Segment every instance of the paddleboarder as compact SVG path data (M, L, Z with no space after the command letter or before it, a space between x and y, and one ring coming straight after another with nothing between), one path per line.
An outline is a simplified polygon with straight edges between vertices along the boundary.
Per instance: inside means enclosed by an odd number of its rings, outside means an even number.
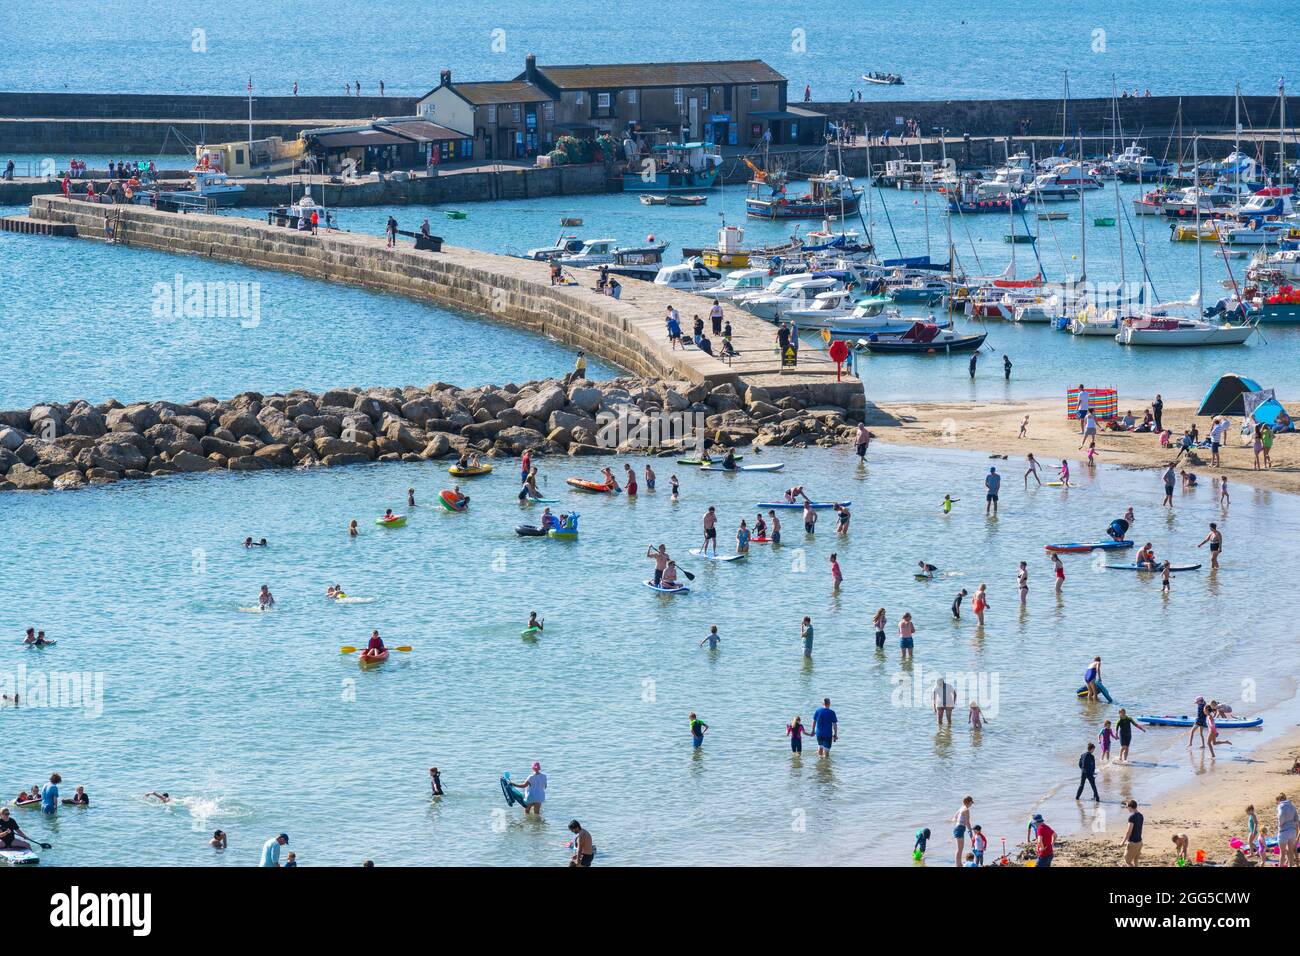
M715 506L710 505L702 520L704 536L701 552L702 556L707 556L710 540L713 544L713 554L717 555L717 542L716 523L717 519Z
M657 548L653 545L647 546L646 557L655 560L654 583L656 587L660 586L666 570L671 561L665 545L661 543Z

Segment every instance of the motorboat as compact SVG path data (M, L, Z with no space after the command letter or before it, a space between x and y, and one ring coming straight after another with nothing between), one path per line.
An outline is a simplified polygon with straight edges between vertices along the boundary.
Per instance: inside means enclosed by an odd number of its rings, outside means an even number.
M1181 193L1162 187L1147 192L1133 199L1133 206L1136 215L1157 216L1163 216L1165 204L1172 198L1176 198Z
M892 159L885 162L877 171L874 178L876 185L880 187L889 187L905 190L938 190L949 184L943 168L939 162L929 160L913 161L902 159Z
M1218 324L1199 319L1181 318L1159 312L1121 318L1114 341L1124 345L1143 346L1207 346L1244 344L1255 331L1255 326L1226 323Z
M1028 188L1030 195L1037 201L1058 201L1077 199L1082 191L1100 189L1102 184L1095 176L1080 163L1072 161L1066 161L1058 164L1048 172L1036 176Z
M628 192L657 194L694 193L716 187L723 160L720 154L712 151L712 145L701 142L667 143L653 146L648 152L627 156L628 167L623 176L623 191Z
M613 263L617 254L656 252L660 254L666 249L667 243L657 243L650 242L643 246L631 247L620 247L614 239L600 238L584 241L578 251L570 255L560 256L558 260L561 266L573 268Z
M549 261L564 256L577 254L582 247L585 241L574 235L561 233L552 245L530 249L521 257L537 261Z
M1243 152L1235 147L1223 160L1202 162L1197 170L1200 175L1235 183L1241 183L1251 188L1263 186L1265 178L1264 170L1257 160Z
M687 262L660 268L653 281L655 285L678 291L689 292L697 292L717 284L721 276L718 272L708 269L695 258Z
M1118 177L1124 182L1139 182L1154 183L1176 172L1176 164L1157 159L1149 154L1135 142L1114 157L1111 163Z
M1225 212L1243 200L1245 189L1239 189L1224 179L1218 179L1210 186L1193 186L1185 188L1182 192L1166 199L1162 207L1163 214L1170 218L1184 218L1196 216L1198 211L1203 216Z
M226 208L235 206L246 190L244 186L233 181L224 173L208 168L196 167L192 172L195 181L190 188L179 190L161 190L156 193L155 205L161 208L179 208L183 206L209 208L213 207Z
M663 247L647 247L638 249L617 249L611 262L586 266L587 270L595 271L606 270L609 274L625 278L630 278L650 282L654 281L663 267Z
M700 290L701 295L722 300L729 300L760 292L766 288L771 277L766 269L751 268L737 270L727 273L720 284Z
M748 196L746 200L746 213L750 218L777 220L786 219L832 219L855 215L858 211L863 190L854 185L851 178L833 169L823 174L809 177L809 192L792 197L788 194L786 175L764 173L750 180Z
M884 73L876 71L862 74L862 80L868 83L878 85L903 85L904 81L900 74L892 73Z
M840 279L827 275L803 273L788 277L791 281L784 283L775 291L770 290L741 298L736 302L742 309L768 321L779 321L788 310L804 308L822 292L833 291L844 287Z
M1026 193L1011 191L992 193L986 192L984 188L990 184L977 180L966 178L959 183L956 188L948 193L948 206L950 213L973 214L1000 214L1017 213L1023 211L1027 202Z
M934 323L914 322L908 330L896 337L882 338L868 337L860 346L873 354L943 354L974 351L982 346L988 333L962 335L949 328L943 328Z

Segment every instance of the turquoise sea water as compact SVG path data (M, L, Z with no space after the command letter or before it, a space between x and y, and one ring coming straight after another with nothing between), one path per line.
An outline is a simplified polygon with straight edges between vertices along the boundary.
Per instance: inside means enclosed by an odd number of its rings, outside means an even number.
M7 89L242 94L251 75L256 94L289 95L296 80L302 94L339 94L356 79L373 95L381 78L390 94L422 95L434 86L443 67L465 80L509 79L522 71L525 54L536 53L540 64L763 58L789 78L793 97L810 81L816 98L844 99L867 70L903 73L905 87L865 87L864 99L1058 97L1068 69L1074 95L1108 96L1113 74L1121 88L1173 94L1228 93L1238 80L1247 93L1273 93L1280 65L1296 61L1300 48L1287 23L1287 8L1269 0L1240 0L1228 10L1211 0L1191 0L1178 6L1177 21L1153 22L1150 4L1125 0L1090 9L1066 0L1049 0L1010 12L1004 4L978 0L960 5L883 0L864 5L822 0L795 5L759 0L708 10L680 0L630 0L615 7L587 0L541 5L515 0L489 5L457 0L432 6L411 0L348 9L326 0L274 3L235 0L180 19L160 0L104 0L89 17L85 5L71 0L45 0L35 21L20 4L0 7L0 62L16 64L2 85ZM46 23L75 24L75 29L41 30ZM1268 33L1266 51L1259 43L1261 29Z
M603 863L903 863L915 828L930 825L942 860L946 817L968 792L995 849L1037 808L1065 830L1093 821L1070 800L1075 755L1117 708L1076 702L1073 693L1090 658L1103 655L1105 683L1130 711L1183 712L1198 692L1252 712L1291 697L1295 681L1276 663L1292 650L1290 627L1271 602L1254 599L1258 569L1246 555L1271 560L1300 527L1295 500L1239 487L1223 526L1228 543L1222 572L1179 574L1167 599L1157 583L1068 556L1065 595L1055 597L1043 542L1093 537L1130 503L1138 510L1134 534L1176 560L1204 556L1193 547L1219 511L1210 487L1183 496L1166 516L1152 475L1104 470L1075 490L1024 490L1010 463L998 520L980 512L984 455L877 448L862 472L848 450L765 450L763 458L788 462L783 476L720 476L659 462L660 490L633 501L563 491L562 478L621 461L543 462L547 491L583 515L577 542L517 538L512 527L537 515L514 502L511 468L469 484L470 512L453 516L430 504L449 479L436 463L170 479L63 494L7 495L0 510L0 531L11 545L0 603L0 675L85 672L102 678L102 706L0 710L10 732L2 786L12 793L59 770L67 788L86 784L94 807L30 820L51 864L252 864L264 839L285 829L304 864L563 864L566 821L576 815L595 835ZM689 557L705 506L717 505L724 549L737 522L796 478L818 497L854 500L852 535L838 539L827 516L810 539L791 513L780 549L755 544L748 562L720 567ZM1176 729L1137 735L1134 768L1102 771L1107 813L1119 797L1150 798L1157 779L1203 772L1208 764L1184 750ZM990 725L973 736L959 707L955 728L936 733L928 704L931 680L970 673ZM782 729L796 713L806 719L825 695L839 714L841 738L829 760L791 758ZM542 821L505 811L496 778L507 769L519 780L535 758L551 778ZM691 595L665 598L646 589L645 545L663 541L697 577ZM366 673L339 646L363 644L371 628L415 650ZM954 592L989 584L987 627L949 616ZM403 530L379 530L369 520L388 506L402 511L408 485L422 502ZM917 619L916 662L900 667L895 624L906 609ZM42 626L58 646L34 652L17 645L24 626ZM891 617L885 652L875 652L868 620L883 605ZM272 614L240 614L266 582L280 604ZM327 605L322 591L332 581L375 604ZM702 752L692 752L686 722L692 709L711 726ZM1013 577L1019 559L1032 569L1027 609L1018 608ZM817 631L812 661L801 658L798 621L809 614ZM914 582L910 568L924 558L945 571L935 583ZM173 809L147 805L139 795L157 788L184 800ZM828 558L837 551L847 580L840 595L831 593ZM519 637L530 609L547 620L540 641ZM216 826L230 831L230 851L217 855L204 844ZM430 800L425 775L438 765L449 796ZM360 834L339 838L340 815L365 818ZM683 497L673 504L664 489L673 470L683 478ZM715 653L697 646L714 623L724 639ZM267 551L242 549L246 534L270 539ZM947 518L938 507L944 492L962 499ZM350 542L344 528L355 516L364 533Z

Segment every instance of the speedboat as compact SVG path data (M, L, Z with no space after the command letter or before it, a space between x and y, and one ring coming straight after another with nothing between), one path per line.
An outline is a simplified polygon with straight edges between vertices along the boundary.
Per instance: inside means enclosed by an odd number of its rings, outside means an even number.
M908 330L896 337L884 338L869 337L859 344L869 352L887 354L895 353L938 354L973 351L979 348L987 338L987 333L964 335L929 322L914 322Z
M720 299L733 299L760 292L767 287L771 277L766 269L752 268L737 270L727 273L722 282L713 286L700 290L700 294L708 297Z
M792 280L783 284L775 291L768 291L738 299L737 304L746 311L768 321L777 321L789 310L803 308L820 293L840 289L844 284L833 276L803 273L779 278Z
M1278 246L1287 241L1300 240L1300 221L1250 219L1243 224L1219 223L1219 233L1222 241L1229 245Z
M584 241L579 250L575 254L558 257L560 265L573 268L613 263L618 255L638 253L663 253L668 243L650 244L634 247L619 247L614 239L603 238Z
M585 241L574 235L562 233L552 245L530 249L521 257L537 261L549 261L563 256L577 254L582 247Z
M1197 319L1180 318L1161 313L1153 313L1123 318L1114 337L1117 342L1124 345L1161 346L1206 346L1243 344L1255 331L1254 325L1216 324Z
M1029 188L1030 195L1038 201L1055 201L1077 199L1083 190L1093 190L1101 188L1101 182L1078 162L1067 161L1058 164L1050 171L1035 177Z
M1219 179L1210 187L1196 186L1188 187L1179 194L1166 200L1162 208L1164 215L1171 218L1195 217L1199 206L1200 215L1215 214L1225 211L1241 201L1244 190L1239 190L1227 181Z
M721 277L719 273L713 271L702 265L698 259L692 259L686 262L660 268L653 281L655 285L677 291L696 292L715 285Z
M1155 182L1175 172L1175 164L1156 159L1134 142L1114 158L1111 164L1119 178L1126 182Z
M878 85L903 85L904 81L901 75L893 73L885 73L877 71L862 74L862 80L865 82Z
M638 249L620 249L616 251L611 262L598 265L585 266L586 270L595 271L605 270L610 274L621 277L637 279L653 283L663 266L662 258L663 248L649 247Z
M203 206L226 208L236 206L246 187L232 181L225 173L199 167L192 171L195 181L190 189L161 191L157 192L157 204L162 207Z
M1291 186L1282 187L1272 186L1257 191L1228 213L1232 218L1243 220L1290 217L1296 212L1293 203L1293 190Z

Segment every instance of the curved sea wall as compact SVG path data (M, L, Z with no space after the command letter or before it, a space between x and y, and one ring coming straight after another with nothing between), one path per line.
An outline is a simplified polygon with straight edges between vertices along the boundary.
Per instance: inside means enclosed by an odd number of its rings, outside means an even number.
M733 340L741 353L731 365L693 349L672 351L666 341L662 316L670 302L688 317L707 313L710 301L628 279L621 301L595 293L594 274L580 274L582 284L552 287L545 264L468 250L416 251L408 243L389 250L381 237L344 233L312 235L235 217L162 213L144 207L108 206L49 196L32 201L31 220L74 227L78 236L103 239L105 215L116 217L118 243L302 273L465 309L563 341L632 372L636 377L602 384L549 381L461 390L444 383L400 388L346 389L267 396L248 392L227 401L206 397L187 402L116 401L95 405L74 399L0 413L0 490L62 488L176 473L440 458L471 445L486 454L514 455L529 447L547 455L682 448L703 438L726 445L832 443L850 440L866 406L862 386L855 377L837 381L833 365L822 352L801 355L800 367L782 372L769 323L732 310ZM648 419L649 433L635 422Z

